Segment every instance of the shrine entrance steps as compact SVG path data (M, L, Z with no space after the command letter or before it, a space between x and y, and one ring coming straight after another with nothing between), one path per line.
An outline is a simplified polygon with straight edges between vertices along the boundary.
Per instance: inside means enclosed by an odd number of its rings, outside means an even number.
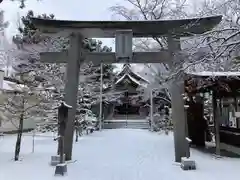
M124 120L116 119L118 120L104 120L103 127L105 129L124 129L122 128L127 129L148 129L150 128L149 125L148 121L146 119L130 120L126 120L122 119Z
M142 116L138 114L113 114L111 118L110 116L108 120L139 120L139 119L141 120L146 119L146 116L143 116L142 114Z

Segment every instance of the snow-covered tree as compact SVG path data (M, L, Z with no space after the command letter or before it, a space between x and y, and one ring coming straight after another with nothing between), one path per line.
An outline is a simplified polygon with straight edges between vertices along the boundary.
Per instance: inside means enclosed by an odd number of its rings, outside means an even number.
M80 85L81 87L86 86L84 87L88 86L88 89L98 94L95 94L98 96L100 91L101 73L101 66L95 66L91 63L87 63L81 70L81 74L86 78L84 78L84 82L80 82ZM113 69L114 71L115 66L111 64L102 64L102 75L103 85L103 89L108 89L112 88L112 87L114 75ZM104 52L111 52L112 50L112 48L105 46L102 47L102 43L103 42L99 41L97 42L96 43L96 48L93 49L93 51ZM91 40L94 41L96 40Z
M227 1L213 1L212 3L205 6L206 12L210 15L214 13L223 14L223 19L222 21L215 30L211 32L204 35L204 39L207 43L206 44L210 47L211 51L211 55L212 61L216 65L213 67L221 71L239 70L239 67L238 57L239 55L240 41L240 26L239 21L240 17L239 12L240 6L238 0L233 0Z
M85 121L84 117L88 116L92 116L95 122L96 118L96 114L94 114L91 110L93 105L99 104L100 100L100 93L101 79L100 81L101 75L101 66L95 66L91 63L86 63L88 64L84 64L80 70L80 77L82 77L83 81L80 81L79 95L78 99L79 101L78 114L78 118L81 122ZM105 98L105 91L108 90L108 94L111 87L112 89L113 82L114 72L113 74L114 66L115 65L109 64L102 64L102 68L103 90L103 103L109 101L111 95L107 95L108 97L109 98ZM91 39L92 40L88 40L89 48L91 51L106 52L111 52L111 48L106 46L102 46L102 42ZM89 124L89 122L88 122L84 124Z
M187 11L188 5L186 0L168 0L170 1L164 0L127 0L122 3L123 4L118 4L114 6L113 6L109 9L114 13L114 17L117 19L134 20L156 20L177 19L181 19L187 17ZM166 37L162 37L158 38L157 37L154 37L150 38L142 38L135 40L134 45L137 50L148 51L159 50L163 49L167 47L167 41Z
M9 118L18 131L17 139L15 148L15 152L14 159L15 161L19 160L19 156L21 145L22 134L24 129L23 128L24 122L29 121L35 121L30 119L35 118L36 118L44 113L44 107L46 102L48 102L48 96L35 80L34 77L34 73L32 70L31 72L27 71L23 71L16 74L15 75L15 79L17 83L14 87L15 90L11 93L10 94L8 93L5 100L4 100L2 105L4 106L5 112L9 114Z

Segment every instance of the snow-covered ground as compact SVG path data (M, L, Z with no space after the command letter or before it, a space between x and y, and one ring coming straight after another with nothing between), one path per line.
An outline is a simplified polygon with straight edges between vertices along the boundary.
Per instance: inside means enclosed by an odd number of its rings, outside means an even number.
M54 177L54 167L49 166L50 156L56 153L56 143L51 135L39 137L35 137L35 152L32 154L32 137L25 134L21 153L22 161L16 162L12 160L14 150L14 146L16 137L10 135L0 139L0 180L51 180L55 179L74 180L164 180L222 180L227 179L231 180L238 179L240 174L239 170L240 164L240 159L226 158L216 159L212 156L208 154L204 154L192 149L192 156L197 162L197 171L184 171L180 169L179 164L174 163L174 158L173 139L172 135L161 135L144 130L117 129L115 130L104 130L101 132L96 132L87 136L82 137L78 143L74 143L73 159L77 161L68 164L68 175L64 177Z

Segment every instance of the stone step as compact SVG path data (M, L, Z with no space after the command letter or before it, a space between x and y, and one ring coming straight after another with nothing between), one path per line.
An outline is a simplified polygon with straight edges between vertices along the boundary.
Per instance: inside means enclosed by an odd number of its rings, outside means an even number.
M146 117L147 116L135 115L116 115L112 116L112 119L119 120L124 120L122 119L127 120L132 120L145 119Z
M126 126L127 128L136 129L148 129L149 128L149 124L147 123L127 123Z
M134 120L127 121L125 120L110 120L112 121L108 121L104 122L104 128L107 129L116 129L120 128L137 129L149 129L149 123L143 120L136 120L136 122L134 122Z

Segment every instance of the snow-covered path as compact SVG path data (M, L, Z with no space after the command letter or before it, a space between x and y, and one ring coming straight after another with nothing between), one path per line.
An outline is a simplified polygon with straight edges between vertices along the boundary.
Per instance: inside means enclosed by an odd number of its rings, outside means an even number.
M211 155L203 154L197 151L192 150L192 155L197 163L197 171L182 171L178 164L174 163L174 158L173 139L172 135L161 135L144 130L118 129L113 130L105 130L101 132L95 132L92 134L81 138L79 142L74 144L73 158L77 161L68 165L68 175L64 177L54 177L54 168L48 165L51 155L55 153L56 149L56 144L51 137L36 137L35 145L35 152L31 154L32 146L32 140L31 136L24 136L22 152L22 161L18 162L14 162L10 159L13 155L15 136L8 136L0 140L0 180L51 180L55 179L74 180L160 180L206 180L237 179L240 174L239 168L240 166L240 159L227 158L215 159Z

